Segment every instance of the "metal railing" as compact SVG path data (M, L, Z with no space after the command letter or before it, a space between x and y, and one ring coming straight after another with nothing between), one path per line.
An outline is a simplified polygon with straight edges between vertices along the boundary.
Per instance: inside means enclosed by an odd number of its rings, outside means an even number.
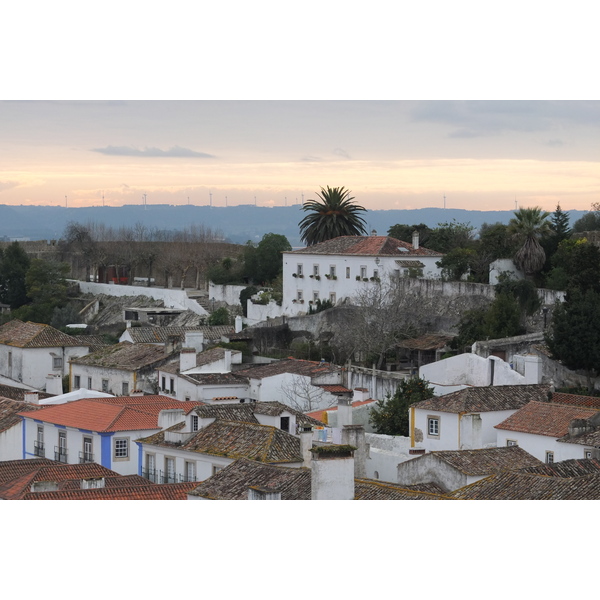
M93 453L89 452L81 451L79 453L79 463L93 463L94 461L94 457Z
M57 461L64 463L67 463L67 449L63 447L56 447L55 445L54 452L55 457L54 460Z
M168 473L158 469L142 469L141 476L155 483L174 483L193 482L198 481L197 476L190 477L180 474Z
M41 441L34 440L34 455L40 457L45 457L45 449L44 442L39 442Z

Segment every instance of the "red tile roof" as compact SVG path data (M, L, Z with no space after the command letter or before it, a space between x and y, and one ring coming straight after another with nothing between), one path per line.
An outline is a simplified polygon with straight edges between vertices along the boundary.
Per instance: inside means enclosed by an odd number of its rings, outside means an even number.
M31 404L21 401L0 397L0 433L10 428L21 423L20 412L33 412L42 408L38 405Z
M551 397L551 402L567 405L583 406L593 408L600 409L600 397L594 396L586 396L554 392Z
M49 325L30 322L24 323L16 318L0 327L0 344L24 348L72 347L87 346L73 337L59 331Z
M558 438L566 436L570 422L575 419L587 419L598 413L596 409L556 404L547 402L531 401L495 427L499 429L548 436Z
M338 255L394 256L444 256L441 253L422 247L415 250L412 244L386 236L342 236L291 252L289 254L313 254Z
M293 358L292 357L281 360L268 364L236 371L236 375L243 376L253 379L260 379L286 373L309 376L316 376L321 374L341 371L341 367L328 363L324 363Z

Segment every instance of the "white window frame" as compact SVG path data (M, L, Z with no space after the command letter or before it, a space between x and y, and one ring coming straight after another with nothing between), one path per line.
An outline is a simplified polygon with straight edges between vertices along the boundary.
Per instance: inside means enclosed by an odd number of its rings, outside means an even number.
M367 278L367 267L365 266L360 266L360 278L363 279Z
M184 466L184 475L187 481L196 481L196 461L185 461Z
M303 292L302 290L298 290L297 293L297 301L302 301L303 299Z
M130 439L127 437L121 437L113 439L113 461L130 461L130 456L129 447Z
M429 415L427 418L427 427L428 437L433 438L440 438L440 420L439 416Z
M109 381L108 379L102 379L101 382L101 391L105 393L108 393Z
M87 383L88 383L87 389L92 389L92 377L88 377L87 379Z
M74 375L73 380L73 385L74 389L80 389L81 385L81 379L80 375Z
M199 431L199 416L197 415L192 415L191 418L191 432L195 432Z
M330 265L329 272L330 277L336 277L336 266L334 265Z
M52 359L53 369L55 370L62 369L63 367L63 358L61 357L53 356Z
M552 451L546 451L545 454L545 463L548 464L554 464L554 452Z
M506 442L506 446L509 447L514 446L518 446L518 444L517 440L507 439Z
M122 396L128 396L129 394L129 382L122 382Z
M313 267L313 276L317 277L318 275L319 277L319 266L318 264L314 264Z
M346 278L349 279L350 279L351 275L351 269L350 267L346 267Z
M319 299L319 292L317 291L313 291L313 302L317 302Z
M336 294L335 292L331 292L329 295L329 299L332 304L335 305L336 303Z
M303 264L299 263L297 265L296 275L299 276L303 276Z

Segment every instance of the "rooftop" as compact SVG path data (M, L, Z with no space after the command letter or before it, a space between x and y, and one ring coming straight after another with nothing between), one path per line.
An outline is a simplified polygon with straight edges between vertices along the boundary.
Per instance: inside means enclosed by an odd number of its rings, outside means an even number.
M30 322L23 322L17 319L14 319L0 327L0 344L23 348L38 348L73 347L86 346L77 339L54 328L49 325Z
M537 466L533 466L521 469L521 472L567 478L570 477L577 477L592 474L600 473L600 461L593 459L571 459L550 464L543 463Z
M166 343L174 336L179 336L183 341L186 332L203 332L205 340L220 340L223 336L227 337L234 332L233 326L208 326L192 327L170 326L163 326L161 327L132 327L127 330L134 343L143 343L162 344Z
M573 419L587 419L598 413L597 409L543 402L533 400L525 405L495 427L498 429L560 438L568 434L569 425Z
M72 364L124 370L130 371L148 367L167 359L164 348L155 345L147 344L133 344L129 342L121 342L119 344L108 346L85 356L70 360Z
M488 475L488 474L507 470L517 470L529 467L537 467L544 464L536 458L516 445L508 447L503 447L453 451L434 451L430 453L467 476ZM416 461L425 458L426 455L412 459Z
M498 386L470 387L445 395L424 400L413 405L416 409L431 410L453 413L497 411L519 409L532 401L547 401L547 396L549 389L548 385L537 384L539 385L520 385Z
M5 431L14 426L20 424L22 420L19 415L19 413L36 411L42 408L38 405L32 404L26 402L0 397L0 432Z
M38 398L41 399L51 398L53 396L45 392L34 390L30 390L26 388L16 387L9 385L4 384L0 384L0 396L4 398L8 398L14 400L24 400L25 394L30 391L34 391L38 394Z
M300 449L300 439L278 428L254 423L234 421L217 420L203 428L186 441L180 444L165 442L165 433L162 431L137 441L147 444L206 454L234 459L247 458L264 463L295 463L303 461ZM166 431L177 431L181 429L181 424L177 424Z
M283 254L353 255L376 256L400 256L404 258L411 256L421 257L426 256L440 257L444 254L422 247L415 250L412 244L386 236L341 236L304 248Z
M292 357L267 364L236 371L237 375L245 376L252 379L261 379L287 373L312 377L313 376L341 371L341 367L333 364L292 358Z

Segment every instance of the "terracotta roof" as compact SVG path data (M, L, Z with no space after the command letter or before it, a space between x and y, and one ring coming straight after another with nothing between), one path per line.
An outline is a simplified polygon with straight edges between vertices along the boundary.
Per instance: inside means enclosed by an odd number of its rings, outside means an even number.
M560 438L567 434L570 422L575 419L587 419L599 412L595 409L544 402L531 401L514 413L501 423L495 426L497 429L534 434Z
M137 441L144 443L164 447L175 447L180 450L202 453L234 459L247 458L265 463L295 463L303 461L300 450L300 439L275 427L246 422L218 420L199 431L185 442L180 444L165 442L165 432L160 432ZM170 428L166 431L175 429Z
M593 447L600 447L600 429L596 428L595 430L577 435L572 436L568 433L556 441L564 443L573 443L575 444Z
M265 365L257 366L237 371L235 374L245 376L251 379L261 379L285 373L309 376L310 377L322 374L341 371L341 367L331 364L292 358L288 358Z
M322 389L330 393L335 394L351 394L352 390L349 389L342 385L329 385L325 384L323 385L319 385Z
M24 460L0 461L0 484L17 478L34 471L42 466L47 466L51 465L58 466L64 464L59 462L44 458L33 458Z
M337 411L338 407L339 406L335 405L325 409L305 413L306 415L319 421L323 424L327 424L328 420L326 414L327 412L332 411ZM352 402L352 408L357 408L357 407L378 402L374 399L368 399L361 401L356 401Z
M404 257L415 256L443 256L443 254L421 247L415 250L411 244L386 236L341 236L304 248L283 254L353 255L378 256L400 256Z
M96 489L78 490L70 490L51 492L38 492L28 494L22 499L27 500L187 500L187 494L196 486L198 482L187 482L187 483L132 485L128 487L108 487Z
M406 268L424 268L425 264L418 260L395 260L396 264L401 267Z
M577 477L592 474L600 473L600 461L593 459L572 459L549 464L543 463L538 466L533 466L521 469L521 472L526 473L545 475L559 477Z
M155 365L169 358L162 347L149 344L133 344L129 342L122 342L118 344L109 346L82 357L70 360L74 364L131 371Z
M73 337L54 328L49 325L30 322L25 323L17 319L14 319L0 327L0 344L24 348L72 347L83 346L80 342Z
M204 404L202 401L189 401L183 402L167 396L161 395L144 395L142 396L129 396L109 397L105 398L101 397L97 397L87 398L86 400L103 403L103 404L120 405L140 408L146 412L158 415L161 410L174 409L180 409L184 411L184 414L188 414L195 408Z
M180 408L189 412L197 403L185 403L170 399L161 403L154 399L147 403L136 402L125 406L114 398L95 398L93 399L83 399L60 405L51 406L42 408L36 412L35 416L21 412L22 416L49 423L99 432L147 430L159 429L158 422L158 415L161 410L171 408Z
M233 326L208 326L192 327L170 326L162 326L160 327L132 327L127 330L134 343L143 343L164 344L173 336L177 336L184 340L186 332L203 332L205 340L219 340L223 337L227 337L234 332Z
M439 500L448 499L447 495L426 492L399 486L399 485L380 481L364 479L355 479L355 500Z
M572 405L600 409L600 397L596 396L586 396L556 392L553 392L551 396L551 402L568 405Z
M400 341L397 345L397 347L415 350L435 350L443 348L448 345L453 338L452 336L433 334L428 334L416 338Z
M100 349L109 345L102 336L98 335L76 335L72 336L78 343L78 345L88 347L90 352L94 352Z
M325 424L314 417L305 414L280 402L273 401L271 402L247 402L243 403L218 405L214 404L205 404L195 409L195 412L202 418L214 418L232 421L255 422L259 422L254 415L259 414L274 416L278 416L285 412L295 415L296 421L299 425L323 426Z
M538 459L516 445L508 447L502 447L454 451L432 451L432 455L464 474L474 476L488 474L506 470L517 470L527 467L543 465ZM416 461L421 460L428 455L424 455L412 460Z
M22 419L20 418L19 413L36 411L42 408L38 405L32 404L21 401L0 397L0 433L10 428L21 423Z
M291 468L261 463L244 458L240 458L200 484L189 495L218 500L248 500L248 488L252 486L281 492L281 500L311 500L311 473L309 469L303 468Z
M542 401L547 400L549 385L511 385L507 386L470 387L445 395L431 398L414 404L415 408L419 409L453 413L513 410L519 409L531 401L537 400Z
M452 498L466 500L600 500L600 474L595 474L579 477L565 478L517 472L504 472L492 475L448 494Z
M247 385L249 381L247 377L237 375L234 371L233 373L209 373L187 374L180 374L181 377L197 385Z
M35 390L30 390L26 388L15 387L10 385L0 384L0 396L4 398L8 398L14 400L18 400L23 401L27 392L32 391L38 394L38 399L44 399L49 398L54 396L48 393Z

